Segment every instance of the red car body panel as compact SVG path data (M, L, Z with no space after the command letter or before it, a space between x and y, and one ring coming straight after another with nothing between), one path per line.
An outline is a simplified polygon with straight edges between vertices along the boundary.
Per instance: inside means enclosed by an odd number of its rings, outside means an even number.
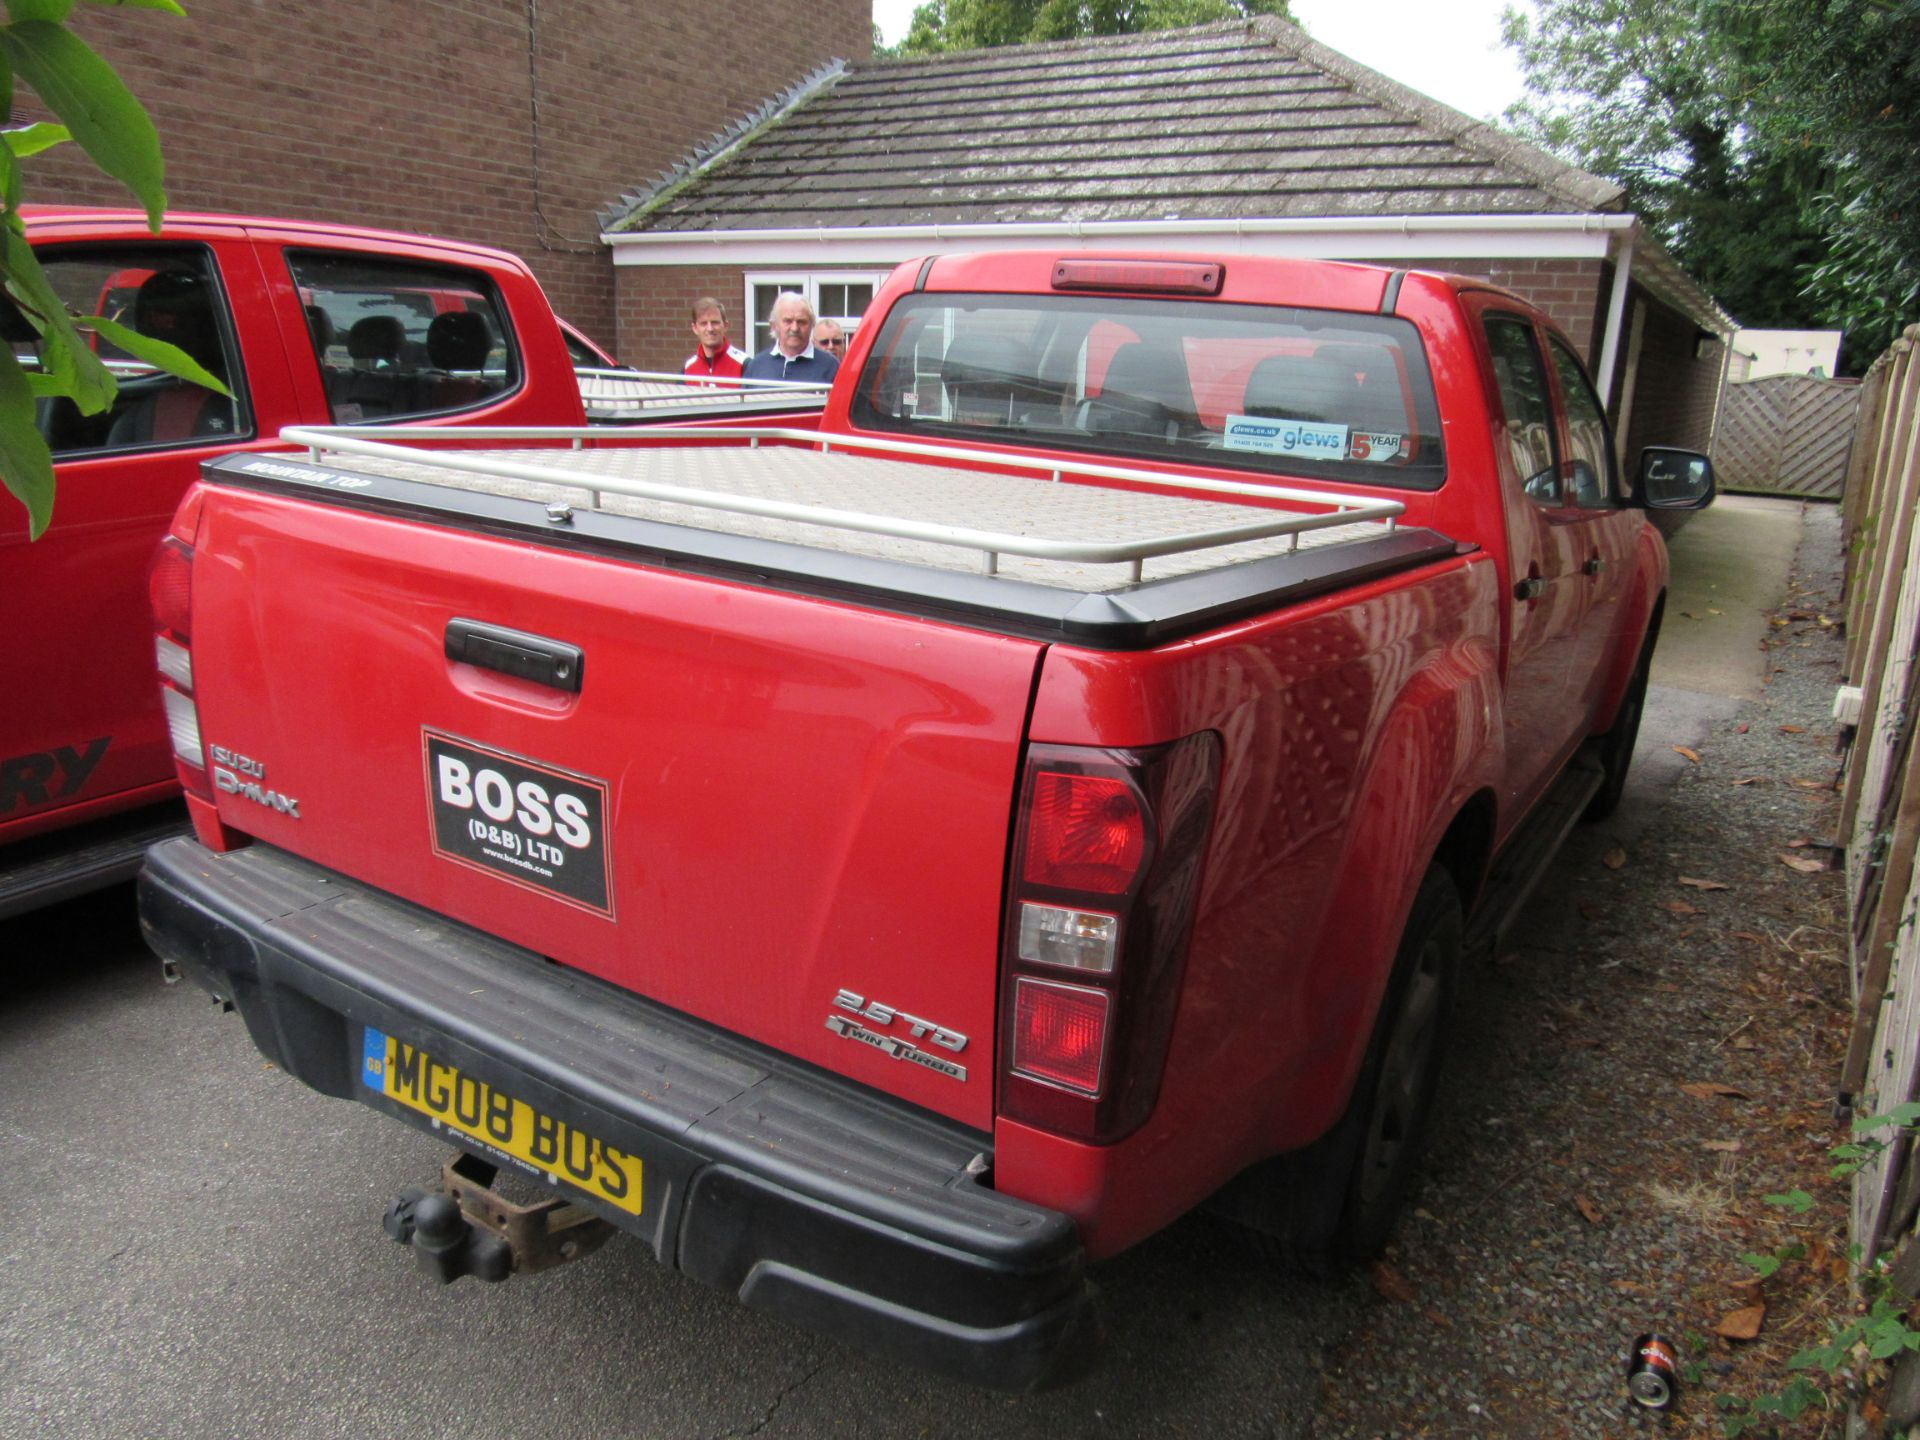
M991 1034L1006 820L1038 645L845 606L823 627L817 601L626 564L522 547L271 498L219 494L203 515L196 546L219 560L196 570L196 609L223 617L194 648L207 741L273 757L272 785L301 802L297 819L223 793L218 810L228 825L736 1032L888 1088L978 1127L991 1124L990 1085L962 1086L836 1038L822 1023L836 990L851 987L970 1035ZM421 840L430 830L421 750L425 730L578 773L607 785L610 913L599 913L445 861ZM564 705L538 686L446 659L441 646L448 620L511 615L516 627L576 643L593 655L594 683ZM916 842L936 822L942 836L942 863L929 866ZM322 657L380 656L376 674ZM315 592L348 600L313 613Z

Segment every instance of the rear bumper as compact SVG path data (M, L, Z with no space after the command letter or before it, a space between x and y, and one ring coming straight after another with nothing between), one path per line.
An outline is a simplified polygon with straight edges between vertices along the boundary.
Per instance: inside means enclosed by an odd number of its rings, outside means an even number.
M1011 1390L1041 1389L1081 1374L1095 1348L1091 1290L1072 1221L980 1186L968 1166L990 1150L989 1137L812 1068L265 846L218 855L185 838L155 846L140 877L140 918L150 944L164 959L239 1010L266 1057L323 1094L362 1100L427 1128L428 1121L379 1103L359 1081L365 1029L378 1029L645 1161L647 1208L637 1217L589 1199L583 1202L647 1242L661 1261L736 1294L743 1302L971 1383Z

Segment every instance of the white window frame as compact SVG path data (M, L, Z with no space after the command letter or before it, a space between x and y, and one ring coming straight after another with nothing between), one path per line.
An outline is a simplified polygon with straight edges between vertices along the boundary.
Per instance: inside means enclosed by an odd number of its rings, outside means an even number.
M842 325L850 341L858 329L861 317L822 312L819 300L820 286L825 285L870 284L876 293L891 271L844 270L798 271L769 270L746 272L743 278L743 315L746 328L746 348L752 353L759 353L771 344L771 338L762 334L755 316L755 291L763 286L803 294L818 319L833 320Z

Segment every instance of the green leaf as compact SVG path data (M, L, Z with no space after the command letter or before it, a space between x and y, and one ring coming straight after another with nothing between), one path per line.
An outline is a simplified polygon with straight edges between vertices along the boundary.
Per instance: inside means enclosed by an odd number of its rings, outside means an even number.
M99 413L111 405L118 389L112 375L80 337L63 303L51 288L29 243L14 231L0 227L0 272L11 295L41 331L40 359L44 368L65 386L64 391L86 415Z
M1855 1120L1852 1126L1853 1133L1857 1134L1890 1125L1905 1127L1914 1125L1916 1121L1920 1121L1920 1101L1902 1102L1885 1113L1866 1116Z
M222 382L176 346L144 335L129 327L100 316L75 317L77 328L95 331L129 354L162 370L230 398L232 394Z
M30 539L38 539L48 527L53 512L55 479L49 449L35 422L35 400L24 373L10 351L0 347L0 481L28 510Z
M72 138L67 127L46 122L41 122L10 130L0 131L0 140L4 140L7 148L16 158L26 158Z
M24 233L24 226L18 214L23 195L23 178L18 158L9 146L0 146L0 201L4 201L8 223L18 233Z
M5 0L5 5L13 22L39 21L57 24L64 22L72 11L74 0Z
M1796 1189L1789 1192L1764 1196L1764 1203L1782 1207L1797 1215L1807 1213L1815 1203L1813 1197L1803 1190Z
M1769 1278L1780 1269L1782 1261L1774 1256L1748 1252L1739 1257L1742 1262L1755 1270L1762 1279Z
M1903 1337L1899 1334L1884 1334L1875 1335L1870 1344L1871 1358L1884 1360L1898 1353L1903 1347Z
M157 132L142 106L106 62L72 32L44 21L25 21L0 29L0 50L20 77L24 78L104 173L126 185L138 198L156 232L165 208L164 167Z
M91 4L157 10L183 17L188 13L174 0L85 0Z

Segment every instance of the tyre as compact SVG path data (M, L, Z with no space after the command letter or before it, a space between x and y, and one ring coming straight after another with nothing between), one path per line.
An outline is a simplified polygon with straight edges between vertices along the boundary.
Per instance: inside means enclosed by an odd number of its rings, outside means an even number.
M1437 866L1427 872L1410 913L1363 1067L1344 1115L1321 1141L1253 1168L1223 1194L1220 1210L1248 1227L1256 1250L1316 1275L1370 1258L1385 1245L1416 1172L1425 1142L1459 976L1464 923L1458 892L1450 874Z
M1644 710L1655 637L1650 633L1645 642L1634 673L1613 724L1608 731L1592 739L1591 750L1602 768L1602 784L1581 816L1585 822L1604 820L1616 810L1623 796Z

